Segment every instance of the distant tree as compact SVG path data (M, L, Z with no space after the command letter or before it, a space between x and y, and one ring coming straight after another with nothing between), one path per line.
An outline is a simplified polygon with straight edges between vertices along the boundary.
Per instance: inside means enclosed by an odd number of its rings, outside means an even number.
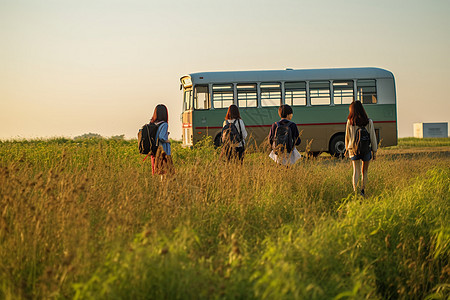
M111 139L114 140L124 140L125 135L124 134L120 134L122 135L111 136Z
M74 137L75 140L82 139L103 139L103 138L100 134L92 133L88 133L78 136Z

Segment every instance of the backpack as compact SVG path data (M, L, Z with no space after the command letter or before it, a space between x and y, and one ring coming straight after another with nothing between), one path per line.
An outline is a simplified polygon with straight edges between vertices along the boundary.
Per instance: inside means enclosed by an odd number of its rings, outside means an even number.
M290 122L283 124L279 123L281 122L276 122L276 128L273 141L272 148L277 155L280 153L285 152L289 153L293 150L294 144L293 136L292 135L292 131L289 126Z
M138 139L139 153L143 154L147 154L156 155L157 150L158 148L158 144L156 140L156 134L159 127L160 126L153 123L149 123L151 124L146 124L139 130L138 135Z
M240 130L239 132L236 126L236 122L239 120L237 118L235 121L231 123L227 120L225 125L222 129L222 142L225 144L229 144L233 147L238 147L239 144L242 140L242 136ZM238 125L239 125L240 128L240 122Z
M370 135L369 133L365 127L359 127L356 132L356 140L355 138L356 144L355 142L356 148L356 154L359 155L363 156L370 152L371 150Z

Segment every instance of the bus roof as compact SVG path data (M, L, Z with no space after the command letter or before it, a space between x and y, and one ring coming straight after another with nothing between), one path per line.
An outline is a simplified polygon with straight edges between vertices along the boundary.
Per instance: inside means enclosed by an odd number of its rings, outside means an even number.
M341 68L319 69L297 69L275 70L245 71L228 71L206 72L191 73L189 76L194 84L211 83L253 82L289 81L322 80L339 80L362 79L394 78L393 74L389 71L379 68L365 67L363 68Z

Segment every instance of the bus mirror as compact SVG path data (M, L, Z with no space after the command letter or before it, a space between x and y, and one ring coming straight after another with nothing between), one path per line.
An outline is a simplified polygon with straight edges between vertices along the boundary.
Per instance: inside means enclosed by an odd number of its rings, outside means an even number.
M184 85L180 84L180 90L182 90L183 86Z

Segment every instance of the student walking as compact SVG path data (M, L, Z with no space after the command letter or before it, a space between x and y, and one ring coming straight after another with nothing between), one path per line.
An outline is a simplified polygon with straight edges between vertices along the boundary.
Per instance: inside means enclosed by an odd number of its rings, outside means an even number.
M361 189L360 195L365 196L365 188L367 181L369 164L371 159L376 160L377 142L373 121L369 119L363 106L360 101L353 101L349 107L349 114L347 119L345 141L345 146L350 158L351 158L353 167L353 175L352 182L354 191L356 192L360 175L362 172Z
M234 158L238 158L242 163L243 159L245 150L245 140L247 137L247 132L243 120L241 119L238 107L232 103L229 107L223 123L222 134L222 144L223 142L222 156L226 156L228 160Z
M170 133L168 131L168 111L166 106L162 104L158 104L155 108L150 124L155 124L157 127L155 139L158 148L156 153L151 153L152 174L157 174L161 175L173 172L173 165L171 155L171 145L168 137Z
M293 117L293 110L289 105L286 104L279 106L278 113L281 119L280 121L274 123L271 128L269 135L269 144L273 147L269 157L279 164L286 165L294 164L301 156L295 146L300 145L301 141L297 125L291 121Z

